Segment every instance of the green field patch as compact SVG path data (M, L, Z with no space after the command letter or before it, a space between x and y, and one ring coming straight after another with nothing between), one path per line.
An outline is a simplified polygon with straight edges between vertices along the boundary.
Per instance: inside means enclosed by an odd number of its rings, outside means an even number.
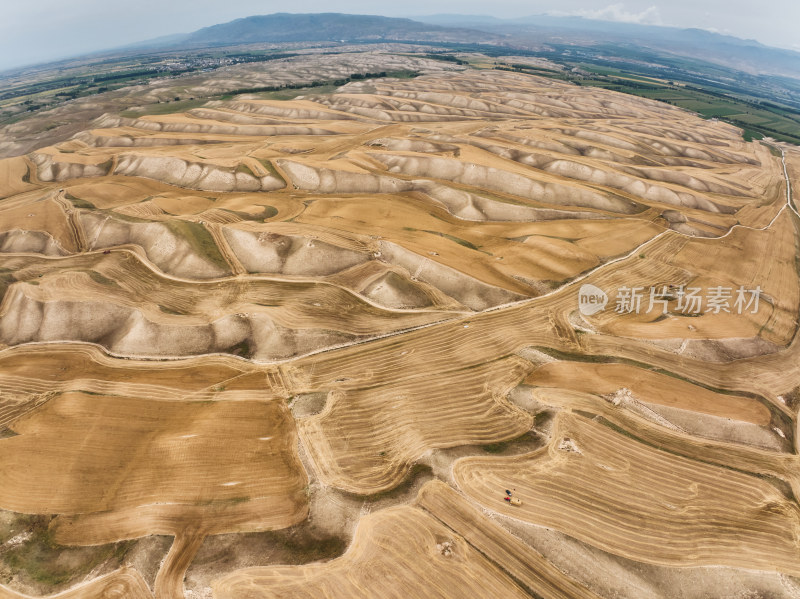
M242 173L258 179L260 178L244 163L240 163L235 170L235 173Z
M271 176L281 181L286 185L286 181L283 177L277 170L273 163L267 159L257 159L260 164L268 171Z
M69 193L65 193L65 197L72 203L75 208L85 209L92 210L96 209L95 205L90 202L74 196Z
M135 108L128 109L120 112L120 116L128 118L136 118L146 115L161 115L185 112L203 105L211 98L175 101L162 102L150 104Z
M481 251L479 247L468 241L451 235L446 233L428 230L422 230L424 232L442 237L454 242L460 245L469 249L477 251Z
M175 234L187 240L193 250L197 253L206 258L211 262L225 271L229 271L230 267L220 251L211 233L203 226L195 222L179 220L170 220L164 222L168 229Z
M118 286L117 282L107 277L101 273L93 270L84 270L83 272L87 273L91 280L99 284L106 286Z
M98 546L76 547L59 546L55 541L49 526L52 516L21 516L16 524L20 529L19 534L25 534L28 538L20 543L3 551L0 559L23 579L30 581L51 591L79 581L100 565L106 563L113 569L120 566L125 556L136 541L126 541Z

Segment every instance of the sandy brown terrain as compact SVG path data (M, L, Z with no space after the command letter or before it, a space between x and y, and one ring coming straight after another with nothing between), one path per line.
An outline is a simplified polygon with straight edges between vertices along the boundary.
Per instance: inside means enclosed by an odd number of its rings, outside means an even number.
M0 581L0 597L386 597L701 597L727 579L725 597L795 597L800 587L798 412L800 401L798 215L786 184L800 177L800 151L768 143L744 142L736 128L646 100L510 72L452 69L420 77L349 82L334 93L283 101L252 93L171 115L102 116L67 141L0 162L0 562L12 574ZM761 289L759 308L738 311L732 294L725 310L686 311L679 303L680 288ZM67 547L85 550L58 580L42 575L43 551L66 554ZM607 309L587 316L579 311L579 289L587 283L609 293ZM616 311L623 287L643 289L642 311ZM655 309L647 306L650 287L667 290ZM508 488L523 504L503 501Z
M497 486L510 485L525 503L518 509L510 505L500 508L504 514L559 530L608 551L634 559L663 564L729 565L762 570L774 569L796 576L799 508L768 483L756 484L750 476L698 463L645 447L618 435L606 427L579 416L558 416L550 447L518 458L465 458L457 463L454 475L459 485L471 498L485 497L481 503L491 503Z
M431 73L464 69L460 65L426 58L423 53L434 48L412 44L394 44L390 43L363 45L333 44L301 44L293 43L229 48L245 52L264 50L282 55L288 48L295 55L265 62L236 64L174 75L166 71L163 76L148 80L130 80L128 85L67 101L57 102L54 107L29 114L23 100L25 96L0 103L0 118L11 116L10 123L0 126L0 158L16 156L69 139L75 135L83 137L88 122L99 117L124 112L132 118L145 113L152 107L169 108L169 102L188 101L202 104L204 100L242 89L263 87L308 86L320 81L333 81L358 74L399 71ZM96 69L80 59L51 68L22 70L15 76L5 78L2 83L10 88L39 79L81 76ZM59 98L51 93L37 99L47 104ZM127 66L140 71L135 59Z

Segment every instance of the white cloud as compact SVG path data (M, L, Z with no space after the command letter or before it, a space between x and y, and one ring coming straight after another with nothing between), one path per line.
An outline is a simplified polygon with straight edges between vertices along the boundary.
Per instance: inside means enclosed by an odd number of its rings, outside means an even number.
M616 3L597 10L583 9L568 12L558 11L553 11L547 14L555 16L578 16L590 19L629 23L653 25L661 25L663 24L659 10L655 5L651 6L640 12L632 12L625 10L625 6L621 3Z

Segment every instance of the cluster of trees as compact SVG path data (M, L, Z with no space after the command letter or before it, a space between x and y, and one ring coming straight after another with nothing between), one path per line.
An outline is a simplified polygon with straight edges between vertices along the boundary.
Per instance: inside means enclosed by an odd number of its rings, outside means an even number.
M425 57L433 60L437 60L441 61L450 62L460 65L469 65L468 61L462 60L452 55L446 54L429 54L424 54Z
M369 72L365 73L354 73L347 77L333 80L315 80L309 83L284 84L276 86L263 86L231 90L227 95L232 95L279 91L289 89L297 89L319 87L330 85L339 86L344 85L350 81L390 77L399 77L408 78L418 76L420 73L413 71L402 71L390 72L383 71L374 73Z

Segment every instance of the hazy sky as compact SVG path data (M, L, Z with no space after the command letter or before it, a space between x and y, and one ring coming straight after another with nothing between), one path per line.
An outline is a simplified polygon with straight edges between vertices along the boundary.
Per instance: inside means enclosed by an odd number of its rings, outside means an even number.
M9 0L0 0L0 70L118 46L174 33L182 33L245 16L278 12L337 12L402 16L448 13L490 15L502 18L540 14L570 14L609 20L701 28L757 40L769 45L800 50L800 36L797 25L800 21L800 3L796 0L658 0L594 1L588 0L502 0L488 4L483 0L407 0L397 3L386 4L363 0L354 0L333 4L319 0L270 1L238 0L139 0L123 3L110 0L38 0L32 3Z

